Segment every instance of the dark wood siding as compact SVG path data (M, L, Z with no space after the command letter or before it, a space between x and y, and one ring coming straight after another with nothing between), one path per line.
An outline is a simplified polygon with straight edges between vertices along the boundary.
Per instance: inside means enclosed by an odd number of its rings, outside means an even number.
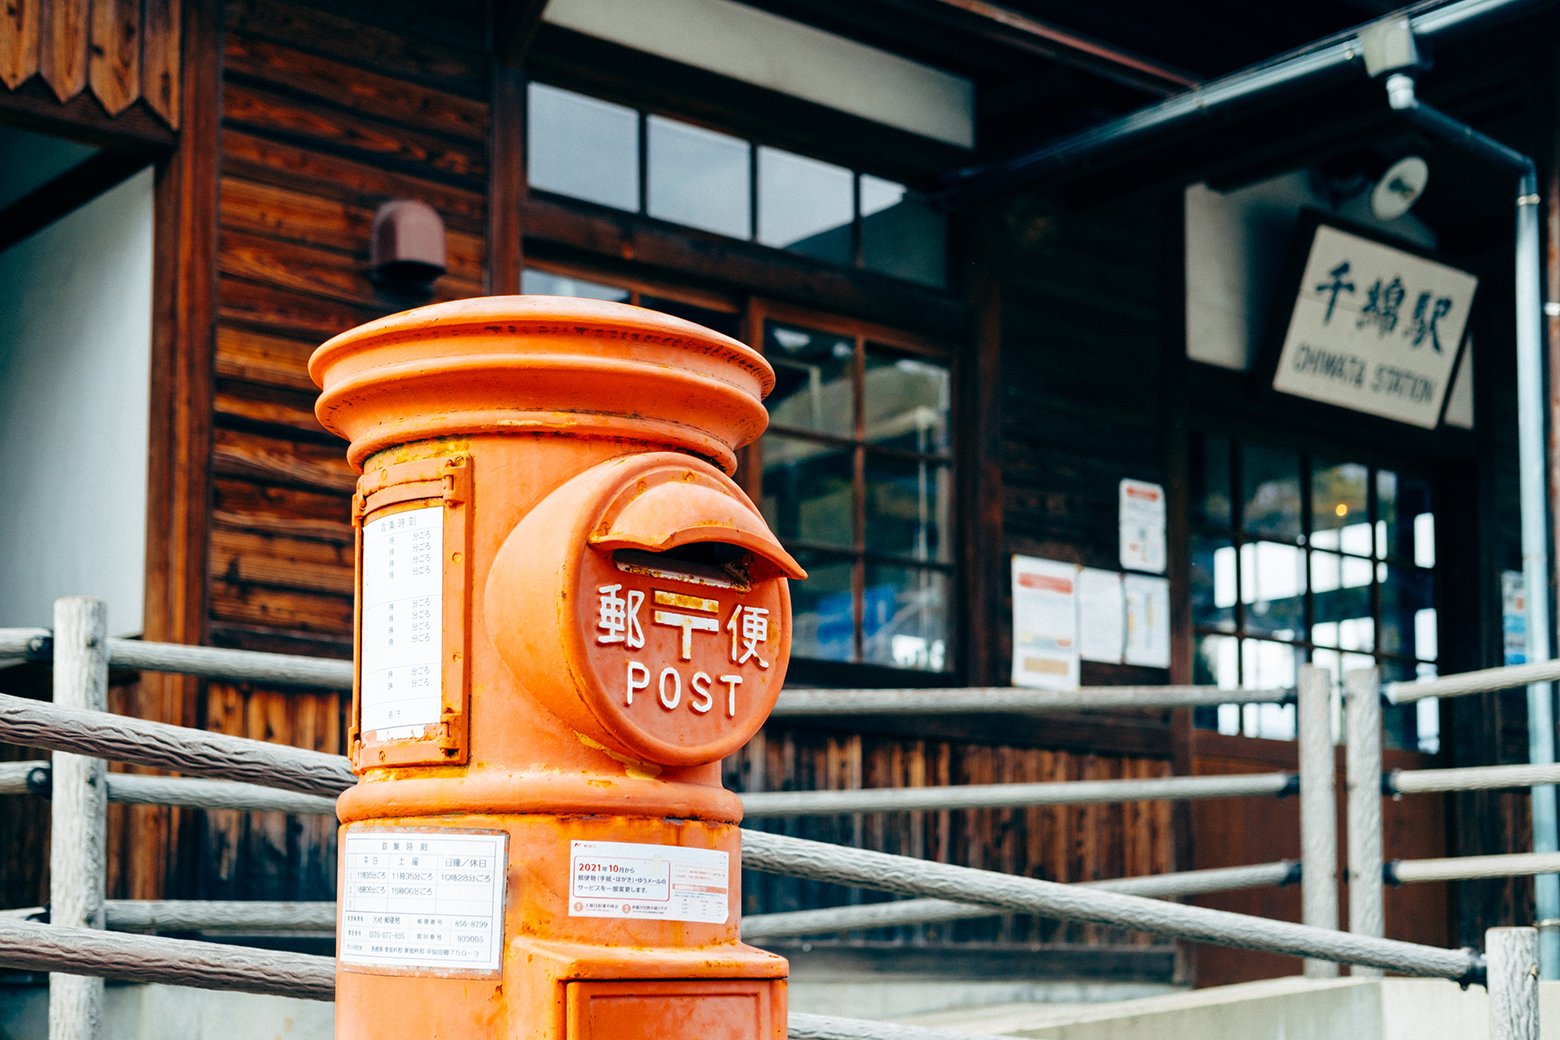
M456 1L433 8L344 2L325 9L300 3L242 0L227 5L223 38L219 210L208 580L208 638L219 645L348 656L352 623L353 561L350 498L354 477L341 441L319 428L312 411L316 391L305 368L314 347L340 331L414 304L481 294L484 286L489 75L482 3ZM334 888L334 820L264 814L200 813L183 882L195 895L218 898L330 898ZM201 699L200 723L213 730L340 753L344 730L344 696L212 684ZM379 292L367 277L370 230L377 206L400 196L428 201L448 225L448 274L438 280L429 301L398 299Z

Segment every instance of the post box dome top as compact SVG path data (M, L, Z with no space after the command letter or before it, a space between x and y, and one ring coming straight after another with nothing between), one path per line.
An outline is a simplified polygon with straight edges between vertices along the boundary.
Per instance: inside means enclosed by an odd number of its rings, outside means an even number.
M357 467L376 452L417 441L489 433L562 434L620 439L692 452L733 473L736 449L760 436L768 421L761 400L774 386L774 371L760 354L737 340L683 319L623 303L551 296L491 296L436 304L391 315L342 333L320 346L310 359L309 373L322 392L315 407L322 426L351 440L347 456Z

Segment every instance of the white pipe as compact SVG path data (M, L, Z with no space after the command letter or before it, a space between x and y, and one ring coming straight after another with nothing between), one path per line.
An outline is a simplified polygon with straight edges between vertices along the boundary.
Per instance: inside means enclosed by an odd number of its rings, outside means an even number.
M1515 336L1517 353L1520 517L1529 660L1544 662L1551 657L1549 589L1551 566L1546 458L1544 373L1538 180L1535 163L1528 157L1417 100L1412 77L1401 72L1387 77L1388 103L1420 129L1517 174L1515 206ZM1527 690L1529 761L1536 766L1555 763L1555 723L1552 686L1534 683ZM1531 802L1534 852L1560 851L1560 818L1553 786L1534 787ZM1560 918L1560 876L1550 874L1534 879L1539 920ZM1544 978L1560 978L1560 932L1545 928L1540 939Z

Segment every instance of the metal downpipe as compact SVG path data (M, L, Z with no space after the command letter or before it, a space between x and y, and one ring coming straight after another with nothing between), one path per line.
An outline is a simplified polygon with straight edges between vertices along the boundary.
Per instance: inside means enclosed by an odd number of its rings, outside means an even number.
M1517 173L1515 244L1515 333L1517 357L1521 539L1530 661L1547 661L1551 657L1549 582L1550 567L1545 456L1541 272L1538 177L1533 160L1416 99L1414 79L1404 72L1387 76L1386 87L1390 106L1429 134ZM1555 724L1552 689L1548 683L1527 686L1529 758L1534 765L1555 763ZM1533 852L1542 853L1560 851L1555 787L1547 785L1532 788ZM1560 919L1560 874L1535 876L1536 910L1539 922ZM1560 978L1560 930L1540 929L1540 960L1543 978Z

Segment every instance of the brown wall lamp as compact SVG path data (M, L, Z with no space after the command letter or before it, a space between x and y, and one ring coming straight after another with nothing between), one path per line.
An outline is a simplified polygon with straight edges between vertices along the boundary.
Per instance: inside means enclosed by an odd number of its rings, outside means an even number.
M382 204L375 215L371 235L369 278L380 289L398 296L426 296L431 290L433 282L447 271L445 227L441 217L433 207L419 200L397 199Z

